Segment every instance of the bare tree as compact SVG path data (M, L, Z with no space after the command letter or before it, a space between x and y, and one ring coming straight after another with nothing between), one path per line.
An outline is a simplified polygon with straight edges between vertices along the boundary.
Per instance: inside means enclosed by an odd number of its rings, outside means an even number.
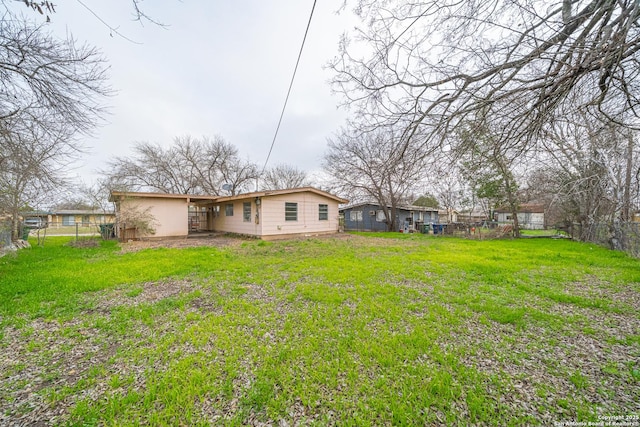
M17 114L3 121L0 136L0 211L11 216L12 228L12 236L14 240L20 238L20 215L23 210L43 203L43 199L64 184L64 172L69 163L74 160L79 151L72 138L75 131L59 123L49 123L47 127L40 126L47 117L41 117L38 123L28 120L21 120Z
M113 182L132 190L157 191L167 193L220 195L227 191L233 195L248 189L257 177L257 167L253 163L241 159L236 147L217 136L212 139L205 137L198 139L187 136L174 138L174 144L166 148L158 144L143 142L135 144L133 157L119 157L110 162L110 170L105 172Z
M55 14L57 5L50 1L46 0L1 0L0 3L6 6L8 1L21 4L45 17L45 18L48 23L51 19L51 15ZM134 13L134 19L141 22L146 21L151 22L157 25L162 25L155 20L146 13L141 6L142 0L131 0Z
M465 173L475 192L475 195L482 199L489 201L490 213L493 209L506 205L510 211L513 223L513 234L516 238L520 236L518 213L520 202L518 192L519 187L514 172L519 163L523 161L526 154L517 144L511 144L494 137L493 129L485 122L470 122L464 128L460 127L458 132L460 143L457 144Z
M104 111L99 101L110 92L106 84L107 74L104 60L96 49L80 45L71 38L65 40L57 39L48 33L45 26L31 23L28 19L9 10L7 1L1 1L0 8L4 8L0 20L0 213L8 213L12 219L13 240L19 238L19 212L25 207L38 205L43 195L60 186L64 179L65 168L81 149L76 137L78 133L88 134L100 119ZM27 2L29 7L45 9L49 13L52 6L49 2Z
M384 125L403 123L409 136L424 133L423 144L441 144L451 131L469 120L487 117L502 123L495 139L517 141L519 145L534 144L543 125L549 121L567 101L574 88L581 88L585 95L575 107L588 108L610 118L623 118L627 112L636 117L639 93L638 76L640 69L640 3L636 0L605 1L599 0L563 0L536 2L520 0L414 1L401 0L381 2L358 0L355 10L366 24L342 40L340 53L329 65L335 72L333 84L335 90L344 94L362 129L369 129Z
M463 180L463 176L457 164L453 162L449 164L445 163L436 165L433 173L437 178L436 184L429 187L443 208L447 210L448 221L452 222L454 219L454 210L463 208L465 196L465 186L466 182Z
M266 190L287 189L303 187L310 185L309 180L305 171L299 169L294 166L285 164L279 164L267 170L261 179L262 187Z
M106 85L107 76L105 62L101 55L96 49L79 45L74 39L59 40L48 34L43 26L36 26L20 18L6 14L0 21L0 122L12 117L19 117L45 127L52 123L63 123L77 131L86 133L93 129L105 111L99 101L110 92ZM47 121L40 119L44 115Z
M419 150L407 149L403 152L398 148L409 146L396 134L390 130L356 135L344 129L338 136L329 140L327 153L324 158L324 168L335 182L333 188L346 195L353 201L376 201L383 211L389 230L396 230L396 210L399 205L407 202L406 198L412 194L427 173L425 153Z
M599 120L582 111L571 115L567 114L563 120L556 120L553 124L545 128L545 137L541 140L544 150L544 157L540 156L544 166L546 181L552 185L553 198L552 203L566 221L580 223L580 240L595 241L598 224L610 224L612 235L612 246L616 249L621 249L620 245L624 246L624 239L622 228L631 221L633 206L638 207L640 166L638 159L638 150L634 132L625 127L605 119Z

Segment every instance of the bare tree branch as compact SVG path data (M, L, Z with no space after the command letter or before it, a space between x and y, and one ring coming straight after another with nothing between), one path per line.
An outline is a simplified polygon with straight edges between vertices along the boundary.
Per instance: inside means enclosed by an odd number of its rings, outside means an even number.
M421 135L425 144L441 144L451 131L467 121L491 117L502 122L499 138L513 140L523 145L534 143L544 123L550 120L575 89L581 90L584 96L576 107L592 108L609 117L624 118L628 124L635 120L639 91L635 82L640 70L638 52L640 48L639 5L636 0L567 0L551 2L536 2L501 0L435 1L427 0L412 2L403 1L375 2L360 0L356 10L367 24L350 38L343 38L340 54L328 65L334 70L333 89L342 94L355 113L357 125L366 130L382 126L403 124L410 139Z
M226 183L232 195L249 189L258 176L257 165L240 158L237 148L218 136L212 139L205 137L198 139L187 136L174 138L174 144L166 148L158 144L143 142L134 145L134 157L119 157L110 162L110 170L105 172L111 179L113 183L118 183L130 189L157 191L167 193L221 195L226 193L223 187Z

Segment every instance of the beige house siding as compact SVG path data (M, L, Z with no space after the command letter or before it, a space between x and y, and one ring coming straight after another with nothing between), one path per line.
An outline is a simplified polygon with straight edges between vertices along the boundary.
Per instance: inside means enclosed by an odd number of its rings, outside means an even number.
M119 210L122 211L130 207L134 207L140 211L144 211L148 208L150 215L154 217L155 235L145 237L170 237L187 236L188 232L188 207L187 200L176 198L172 199L154 198L126 198L121 201Z
M140 210L149 209L150 214L155 218L156 232L152 237L165 237L188 236L190 226L194 231L207 231L226 232L260 237L268 239L289 237L299 235L313 235L338 232L338 204L348 201L311 187L250 193L236 196L198 196L152 193L134 193L112 192L109 200L117 202L118 213L130 206L135 206ZM285 220L285 203L297 203L297 218L293 221ZM320 219L320 205L327 205L326 219ZM244 203L249 203L251 210L247 218L244 214ZM226 205L233 205L233 215L227 215ZM189 217L189 204L193 208Z
M310 192L299 192L290 194L272 195L259 197L260 203L256 205L256 197L226 201L218 204L219 210L217 215L211 223L211 229L215 231L235 233L266 238L288 237L294 235L299 235L332 233L338 231L338 201ZM297 203L297 221L285 221L285 203ZM243 206L246 201L251 204L251 218L248 222L244 220ZM321 204L327 205L328 211L328 220L319 220L319 208ZM226 216L226 207L229 203L233 205L233 216Z
M263 198L261 215L262 233L265 238L291 235L320 234L338 232L338 202L311 192L284 194ZM298 204L298 221L285 221L285 206L286 202ZM328 204L328 220L319 220L319 204Z
M256 236L261 236L262 223L256 224L256 213L258 208L254 198L248 198L237 200L224 202L219 204L219 211L217 215L213 220L211 226L214 231L226 232ZM246 201L251 204L251 213L249 222L244 220L243 209L243 205ZM226 216L226 205L233 205L233 216Z

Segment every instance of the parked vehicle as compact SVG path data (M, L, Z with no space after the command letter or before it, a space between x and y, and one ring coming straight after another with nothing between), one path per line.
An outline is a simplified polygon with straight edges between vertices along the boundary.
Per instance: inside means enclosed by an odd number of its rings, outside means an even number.
M31 217L33 218L26 218L24 221L24 226L28 228L35 228L33 229L45 228L47 227L47 223L45 219L43 218L35 217Z

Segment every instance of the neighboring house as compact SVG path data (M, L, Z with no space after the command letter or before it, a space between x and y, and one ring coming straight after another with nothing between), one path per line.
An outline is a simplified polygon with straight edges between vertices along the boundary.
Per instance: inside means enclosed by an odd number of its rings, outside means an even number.
M43 228L49 225L52 213L48 211L32 211L28 212L22 212L21 217L23 224L28 227L39 228Z
M73 226L76 224L83 226L92 226L102 224L115 222L115 212L111 211L89 210L57 210L52 213L51 217L50 224L56 227L69 226Z
M458 211L452 208L447 208L449 209L442 209L438 210L438 216L440 220L441 223L457 223L458 221Z
M386 219L383 210L379 204L371 203L360 203L341 208L340 211L344 217L344 226L346 231L388 231ZM396 209L396 222L398 230L392 231L421 231L421 224L430 224L439 222L438 210L434 208L417 206L401 206Z
M521 204L517 213L518 221L520 228L532 230L537 229L545 229L545 217L544 206L540 204ZM513 216L511 212L504 208L495 209L498 224L513 223Z
M90 210L57 210L55 211L42 211L26 212L21 215L26 223L38 221L40 223L51 228L56 228L79 225L84 227L91 226L96 226L107 223L113 223L115 220L115 213L112 211Z
M463 223L470 224L478 224L485 223L489 221L489 217L485 211L477 208L473 210L468 210L459 212L457 216L458 217L458 221Z
M121 217L129 209L136 209L141 212L146 212L153 220L155 231L153 237L186 237L190 232L207 231L226 232L252 236L268 240L287 237L336 233L339 228L339 220L338 205L348 201L312 187L304 187L293 189L255 192L233 196L200 196L150 193L112 192L110 200L116 203L116 214Z

